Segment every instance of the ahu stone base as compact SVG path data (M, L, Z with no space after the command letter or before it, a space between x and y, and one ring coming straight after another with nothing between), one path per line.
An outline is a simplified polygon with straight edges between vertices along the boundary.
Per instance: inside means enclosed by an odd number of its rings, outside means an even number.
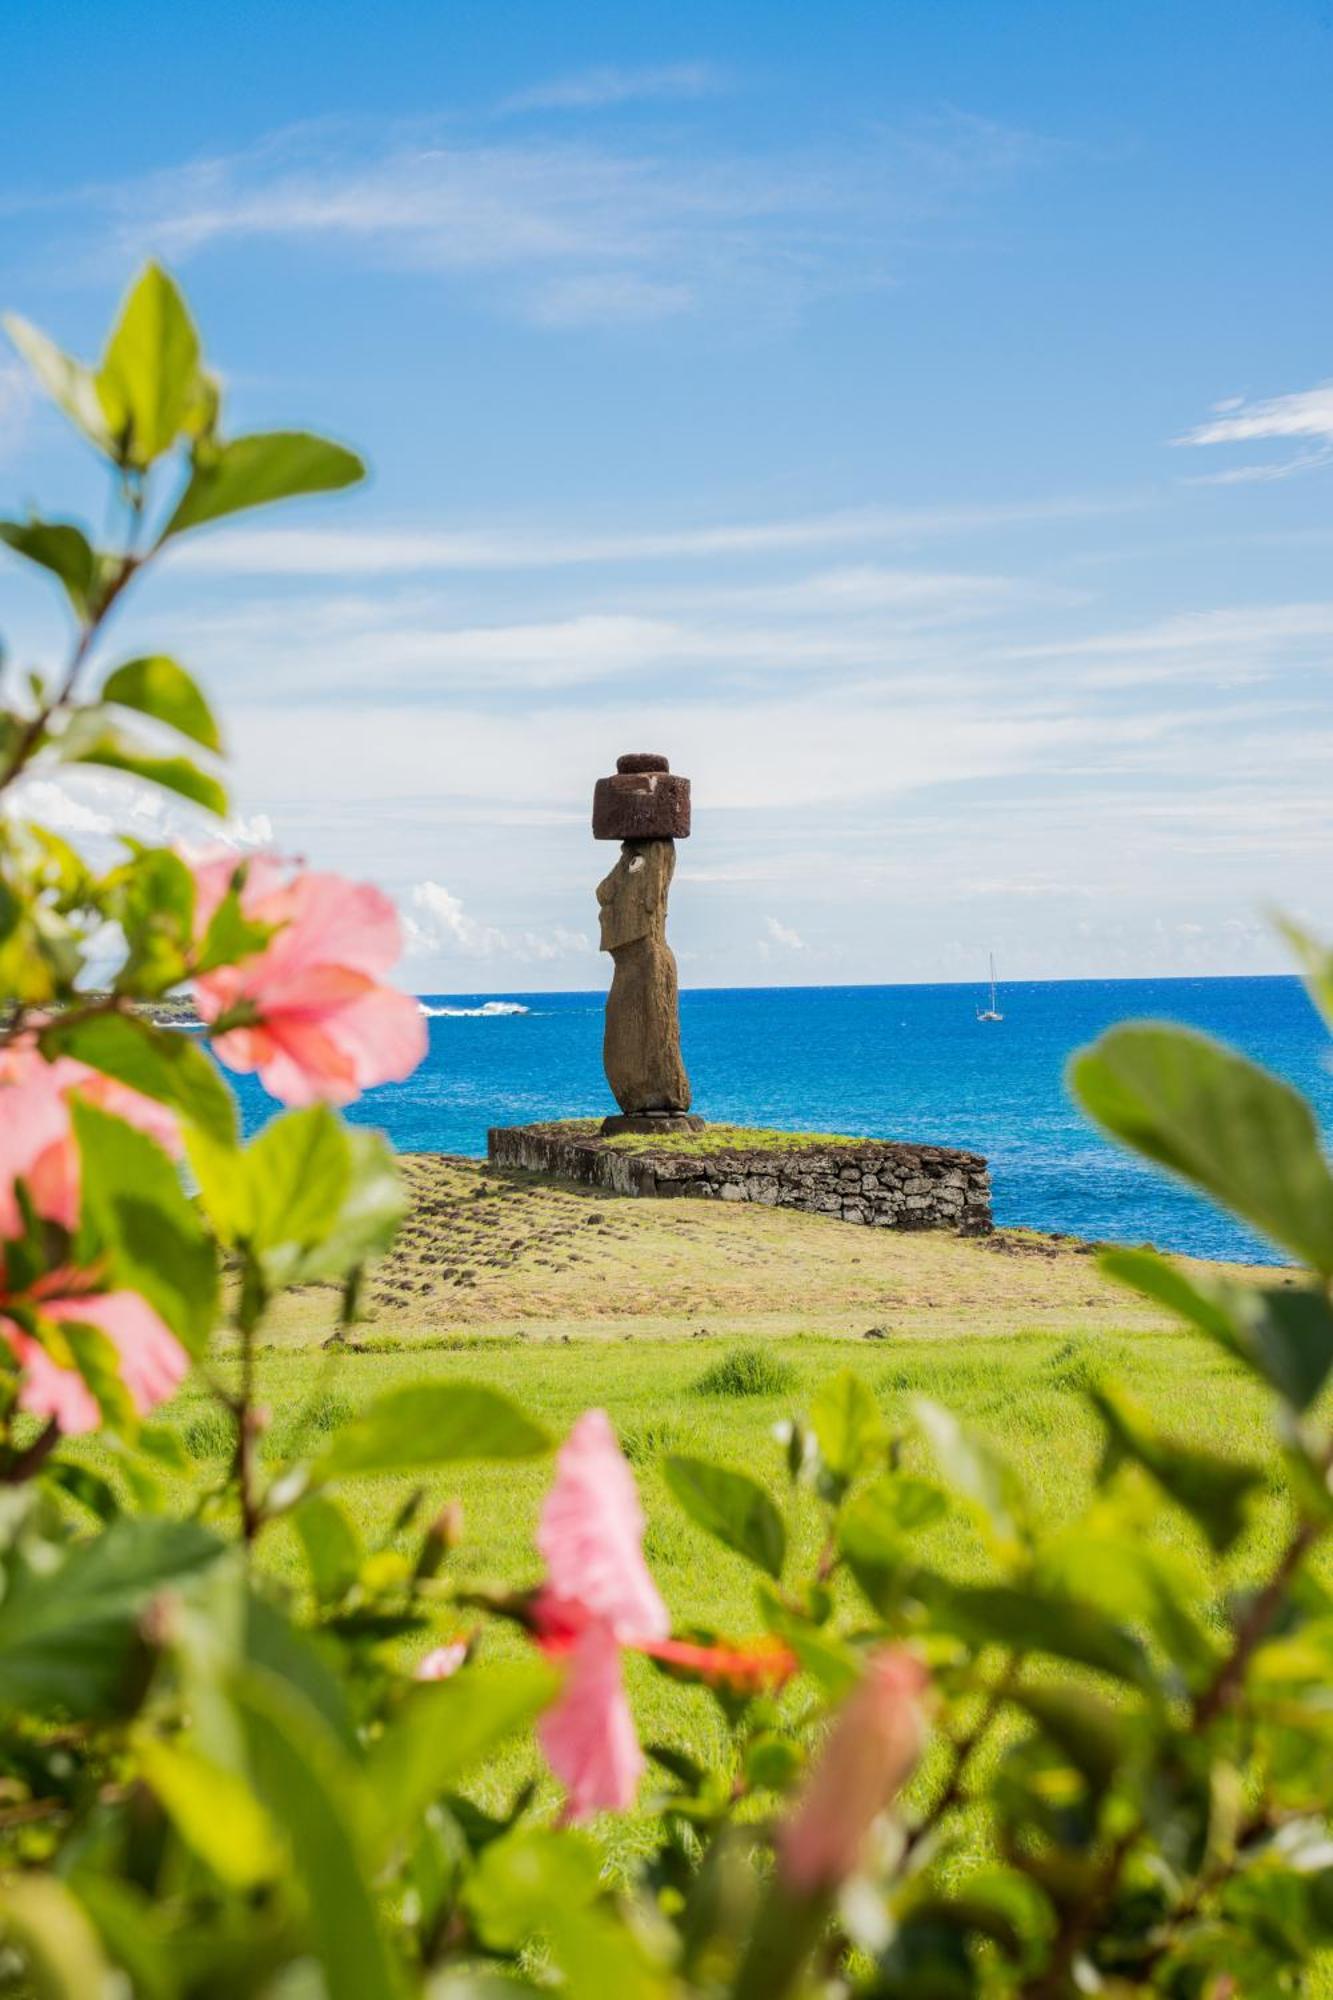
M990 1182L985 1158L972 1153L899 1142L865 1140L780 1150L747 1149L704 1154L672 1150L669 1140L648 1150L625 1150L606 1144L595 1131L556 1123L492 1129L488 1134L488 1159L493 1168L545 1173L626 1196L709 1199L797 1209L851 1223L904 1230L945 1229L969 1236L990 1234L992 1227Z

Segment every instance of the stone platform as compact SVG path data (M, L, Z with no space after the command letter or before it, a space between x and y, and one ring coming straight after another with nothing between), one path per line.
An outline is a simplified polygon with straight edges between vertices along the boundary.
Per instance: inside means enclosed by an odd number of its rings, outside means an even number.
M884 1140L818 1139L782 1147L744 1146L706 1151L668 1142L625 1149L603 1139L594 1120L490 1129L487 1156L493 1168L544 1173L627 1196L710 1199L799 1209L851 1223L904 1230L947 1229L968 1236L989 1234L993 1226L988 1168L983 1156L961 1151Z

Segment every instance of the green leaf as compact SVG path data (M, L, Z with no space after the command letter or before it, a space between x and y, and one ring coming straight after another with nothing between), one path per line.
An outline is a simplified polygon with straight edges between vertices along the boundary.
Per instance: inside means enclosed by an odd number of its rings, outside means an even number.
M547 1929L553 1916L590 1906L601 1892L600 1861L594 1845L582 1834L521 1826L486 1846L464 1891L465 1901L481 1938L495 1951L518 1951Z
M965 1499L997 1553L1010 1558L1029 1540L1026 1500L1015 1471L988 1441L969 1430L947 1409L927 1398L914 1398L912 1411L931 1445L941 1469L955 1491Z
M197 458L187 487L163 534L163 539L236 512L293 497L344 488L359 481L366 471L362 459L341 445L305 432L272 432L239 437Z
M359 1576L364 1554L360 1537L345 1511L336 1501L323 1494L310 1494L292 1511L291 1520L304 1549L314 1597L321 1603L332 1602L343 1596Z
M148 716L216 753L223 749L219 729L207 702L194 680L175 660L163 655L150 655L128 660L110 674L102 689L101 700Z
M0 1942L21 1960L25 1976L20 1988L34 2000L96 2000L115 1991L116 1976L106 1961L94 1926L69 1888L52 1874L29 1871L0 1882Z
M61 753L66 762L109 768L178 794L217 816L225 816L229 805L224 785L183 756L161 756L147 750L119 730L108 726L100 728L71 728L61 740ZM81 722L93 722L97 711L86 711Z
M269 1122L245 1151L244 1163L250 1219L243 1232L256 1250L294 1257L327 1238L350 1186L351 1164L347 1129L328 1106L319 1104L279 1115Z
M542 1661L495 1662L480 1669L466 1669L445 1681L418 1684L409 1694L372 1749L366 1763L367 1786L382 1816L384 1850L414 1831L428 1807L511 1736L527 1728L559 1690L559 1675Z
M81 1158L84 1225L92 1231L107 1261L108 1289L122 1285L147 1299L193 1356L201 1355L213 1330L217 1307L218 1278L216 1252L166 1155L145 1135L123 1121L74 1098L71 1113Z
M48 1714L62 1709L79 1718L117 1712L131 1686L129 1671L139 1644L138 1621L150 1601L162 1589L179 1586L222 1554L222 1544L197 1522L122 1517L94 1539L74 1546L59 1567L33 1566L20 1550L11 1555L6 1565L5 1592L0 1604L0 1707Z
M1147 1412L1124 1392L1108 1385L1090 1387L1088 1397L1107 1429L1108 1441L1101 1476L1106 1477L1126 1458L1138 1464L1196 1521L1218 1553L1226 1552L1247 1524L1249 1499L1265 1484L1265 1475L1259 1467L1165 1437L1156 1430Z
M33 519L26 522L0 521L0 540L21 556L47 570L59 579L80 619L86 616L96 575L96 556L83 531L74 525Z
M96 382L106 421L122 461L143 469L169 449L186 424L199 394L199 339L179 290L159 265L150 262L132 287L108 342Z
M1307 989L1326 1022L1333 1026L1333 950L1288 919L1279 918L1278 926L1301 966Z
M1020 1653L1044 1653L1098 1670L1145 1689L1153 1685L1151 1668L1139 1639L1095 1607L1071 1597L1049 1595L1033 1587L955 1584L938 1577L918 1577L913 1586L937 1624L977 1645L998 1644Z
M838 1524L839 1550L862 1590L882 1616L887 1616L908 1588L920 1560L914 1538L947 1514L947 1499L937 1486L907 1474L889 1473L872 1483L844 1508Z
M674 1498L699 1526L775 1579L780 1578L786 1551L786 1530L781 1514L765 1489L751 1477L692 1456L672 1455L663 1462L663 1475Z
M851 1482L868 1463L882 1452L887 1436L884 1420L872 1391L852 1370L846 1368L821 1383L808 1416L825 1466L840 1481Z
M1108 1789L1130 1748L1130 1731L1125 1715L1088 1689L1068 1682L1043 1684L1026 1684L1010 1693L1010 1701L1025 1711L1065 1754L1098 1794Z
M333 1218L333 1227L326 1241L303 1256L297 1274L301 1282L342 1278L391 1246L408 1205L393 1149L383 1135L363 1127L344 1127L349 1154L350 1174L346 1193Z
M237 1130L236 1105L216 1066L198 1042L179 1031L158 1027L139 1017L106 1014L64 1024L57 1017L39 1036L44 1053L73 1056L93 1069L172 1109L222 1146L235 1145Z
M126 860L108 874L103 885L103 905L106 917L120 926L126 942L126 956L115 980L118 991L131 997L157 997L178 985L188 973L194 933L195 885L192 871L181 856L168 848L136 847Z
M44 333L16 315L5 315L1 321L12 342L42 386L82 433L101 451L111 452L111 439L92 370L65 353Z
M1300 1413L1308 1409L1317 1398L1333 1365L1333 1311L1324 1292L1306 1284L1240 1287L1207 1278L1193 1279L1175 1265L1151 1251L1111 1251L1100 1256L1102 1270L1191 1323L1236 1356Z
M140 1776L158 1798L183 1840L227 1886L241 1891L253 1888L277 1875L284 1858L269 1815L239 1775L208 1758L183 1738L167 1741L142 1734L135 1742Z
M233 882L214 909L194 957L193 968L196 974L205 974L222 966L232 966L263 951L281 926L254 921L244 914L240 892Z
M551 1437L504 1394L485 1385L461 1382L431 1381L389 1390L344 1426L312 1469L312 1483L327 1484L350 1476L413 1471L466 1459L517 1460L549 1451Z
M72 1497L105 1524L116 1519L121 1511L119 1499L112 1485L100 1474L84 1464L53 1460L44 1467L41 1476L43 1483L56 1488Z
M1177 1174L1323 1274L1333 1274L1333 1183L1312 1109L1297 1091L1226 1047L1191 1030L1149 1024L1114 1029L1074 1061L1070 1073L1073 1090L1090 1116L1121 1142Z
M329 2000L397 2000L402 1990L377 1915L360 1848L360 1826L366 1813L355 1768L314 1713L289 1687L260 1670L240 1674L233 1691L245 1730L255 1790L288 1843L309 1910L309 1928Z

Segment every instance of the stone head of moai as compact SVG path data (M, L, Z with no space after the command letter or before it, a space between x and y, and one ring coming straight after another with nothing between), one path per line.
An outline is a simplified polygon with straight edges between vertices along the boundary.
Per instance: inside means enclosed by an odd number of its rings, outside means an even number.
M615 967L606 1010L603 1065L622 1116L606 1121L603 1131L663 1129L701 1123L689 1117L690 1086L681 1055L676 961L666 940L667 901L675 863L675 840L689 836L691 825L690 781L670 771L667 758L655 753L629 753L618 758L615 774L596 781L592 823L595 839L621 842L620 858L597 888L602 949L610 953Z

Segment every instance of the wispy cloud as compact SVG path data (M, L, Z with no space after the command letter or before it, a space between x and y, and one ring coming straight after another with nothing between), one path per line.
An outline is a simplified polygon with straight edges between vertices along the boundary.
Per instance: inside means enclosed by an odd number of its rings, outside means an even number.
M691 100L714 95L726 87L725 79L713 65L699 61L645 68L627 69L606 64L572 75L552 79L507 96L498 109L503 113L596 110L634 102Z
M1278 481L1333 462L1333 382L1307 390L1262 400L1229 399L1215 407L1211 418L1174 441L1187 446L1233 445L1278 439L1316 440L1316 448L1286 460L1233 468L1203 476L1196 483L1229 484Z
M81 254L116 258L150 251L178 262L222 244L265 240L310 246L364 266L429 272L468 282L476 299L551 326L622 324L762 304L767 324L791 314L816 294L879 287L914 250L925 228L936 246L986 199L1047 156L1044 142L1024 132L949 109L898 129L866 128L835 151L756 151L678 142L669 134L633 144L550 138L472 139L453 128L432 143L394 129L369 146L361 133L320 126L275 135L247 152L190 162L126 183L62 193L56 212L76 230L82 213L89 224ZM632 74L607 71L599 87L631 90ZM80 253L61 227L54 241L63 262Z
M1046 500L915 509L871 507L779 520L718 523L653 530L557 532L539 528L453 529L386 528L357 531L336 528L236 530L190 540L171 552L172 568L231 574L336 577L463 571L542 570L584 565L700 561L950 537L1049 522L1131 513L1152 505L1151 495L1059 495Z

